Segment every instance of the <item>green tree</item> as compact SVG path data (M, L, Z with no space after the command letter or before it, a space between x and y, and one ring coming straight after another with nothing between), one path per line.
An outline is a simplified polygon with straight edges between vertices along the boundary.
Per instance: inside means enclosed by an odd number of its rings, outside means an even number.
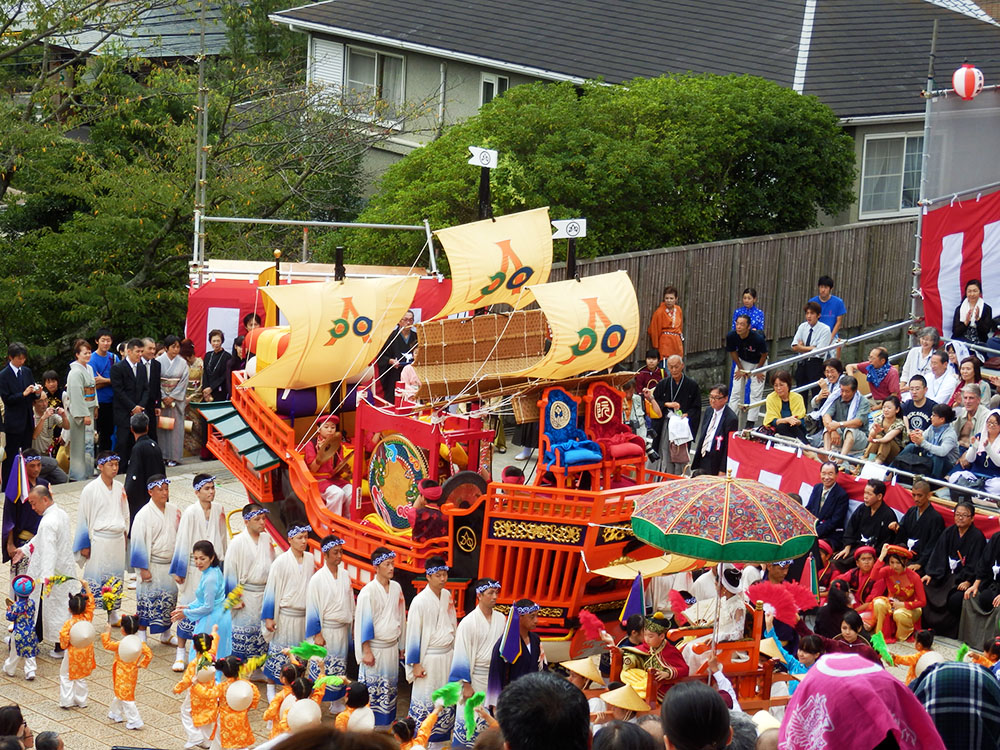
M515 87L464 122L448 128L438 140L412 152L385 172L378 191L360 217L360 221L411 224L427 217L435 228L475 220L478 170L467 165L469 144L498 149L501 163L490 175L495 213L505 213L548 205L554 218L587 217L589 238L579 248L592 256L799 229L817 225L817 212L837 213L853 201L854 154L852 140L839 126L835 114L815 97L803 96L759 77L703 75L635 79L622 86L537 83ZM323 238L326 246L344 242L368 262L397 263L419 249L419 239L353 231L349 236Z
M305 50L306 36L271 22L268 17L271 13L291 7L283 0L225 0L221 6L222 16L227 28L227 52L234 60L245 60L252 57L273 62L283 61L300 71L304 68L306 60Z

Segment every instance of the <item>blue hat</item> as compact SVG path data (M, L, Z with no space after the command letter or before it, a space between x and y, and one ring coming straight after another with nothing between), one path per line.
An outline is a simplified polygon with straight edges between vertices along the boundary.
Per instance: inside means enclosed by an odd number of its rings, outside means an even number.
M11 585L13 590L16 595L25 597L30 596L34 588L34 582L32 578L26 575L18 575L13 581Z

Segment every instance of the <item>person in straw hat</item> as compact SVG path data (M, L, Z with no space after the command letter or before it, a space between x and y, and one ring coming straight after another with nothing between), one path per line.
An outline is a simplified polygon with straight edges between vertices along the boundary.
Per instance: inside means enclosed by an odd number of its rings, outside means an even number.
M610 709L613 719L628 722L634 723L638 714L648 712L649 706L630 685L626 684L603 693L599 696Z

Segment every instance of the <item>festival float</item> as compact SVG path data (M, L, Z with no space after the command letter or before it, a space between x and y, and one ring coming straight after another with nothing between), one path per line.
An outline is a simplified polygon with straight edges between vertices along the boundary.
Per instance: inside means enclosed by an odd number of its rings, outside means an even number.
M371 579L370 553L382 545L397 553L396 575L409 599L421 586L424 559L441 553L451 564L449 584L460 617L476 603L470 582L485 576L502 582L501 610L520 597L538 602L550 661L596 650L577 625L581 609L597 614L612 632L637 570L648 576L692 566L636 539L630 525L634 500L670 477L646 468L645 448L623 422L624 394L615 386L631 376L606 374L632 354L641 331L635 290L625 271L551 282L553 243L547 207L435 231L447 257L451 278L414 271L398 275L278 284L274 272L262 274L259 289L266 311L264 326L251 332L246 343L257 359L253 372L234 371L231 401L201 405L209 427L208 447L244 485L250 498L273 507L274 537L284 545L283 521L305 514L318 537L331 533L346 539L344 561L358 589ZM315 435L319 418L331 412L339 415L350 459L352 494L348 517L329 512L304 457L304 444ZM494 480L491 468L492 431L483 422L490 415L512 407L518 422L538 422L537 465L522 484ZM422 312L414 364L421 384L413 397L378 393L375 360L406 310L416 307ZM448 535L417 541L400 507L414 503L423 479L438 481Z

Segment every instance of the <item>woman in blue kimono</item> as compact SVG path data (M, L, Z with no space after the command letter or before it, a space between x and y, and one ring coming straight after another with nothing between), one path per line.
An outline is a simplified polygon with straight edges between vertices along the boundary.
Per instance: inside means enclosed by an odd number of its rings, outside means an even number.
M193 633L211 633L214 626L218 626L218 645L217 658L222 659L232 652L232 620L231 611L225 607L226 597L224 578L221 566L212 543L206 540L200 540L193 545L192 558L195 565L202 573L194 598L189 604L179 606L173 611L171 619L176 622L186 617L194 623ZM194 658L193 653L189 658Z

